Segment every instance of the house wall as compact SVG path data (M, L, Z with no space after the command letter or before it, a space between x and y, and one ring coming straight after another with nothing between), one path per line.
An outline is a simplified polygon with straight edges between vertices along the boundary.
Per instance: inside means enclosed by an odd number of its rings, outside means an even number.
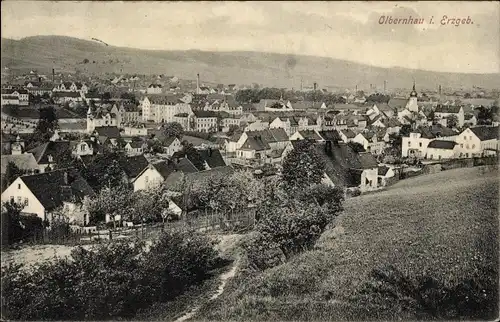
M361 133L358 134L350 141L355 142L361 144L365 150L366 151L368 151L369 142L368 141Z
M161 184L164 180L164 179L158 171L152 167L151 167L146 170L135 180L133 184L134 188L134 191L145 190L155 187Z
M402 137L402 157L409 157L410 155L409 150L418 150L413 156L422 158L426 155L427 147L430 141L430 139L425 138L421 138L420 133L410 133L410 137Z
M427 152L426 157L428 159L434 160L449 159L454 158L456 155L456 149L445 149L427 148Z
M170 146L165 148L165 151L168 156L171 156L176 152L180 151L182 148L182 147L181 143L179 139L175 139L171 144Z
M365 169L361 174L361 178L360 191L362 192L369 191L377 189L378 173L378 168L373 168L375 169Z
M237 150L236 152L236 156L241 159L254 159L255 157L256 151L254 150Z
M45 209L43 206L28 188L24 183L21 178L18 178L2 193L1 198L2 202L9 202L13 198L16 203L25 203L27 200L28 204L21 211L25 213L35 214L43 220L45 219Z
M456 141L458 144L458 156L467 158L470 157L477 156L482 154L483 148L480 139L469 129L465 129L461 134L456 137Z

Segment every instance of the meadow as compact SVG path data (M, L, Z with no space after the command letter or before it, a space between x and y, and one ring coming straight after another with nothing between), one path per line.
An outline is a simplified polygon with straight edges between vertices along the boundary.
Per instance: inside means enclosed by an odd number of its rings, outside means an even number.
M456 285L465 285L465 301L478 289L481 304L465 302L460 305L471 309L466 317L463 312L445 313L458 317L494 318L498 308L498 170L473 168L463 168L403 180L384 191L349 199L345 203L345 211L337 218L336 227L325 232L314 250L299 255L286 263L260 273L247 274L243 272L232 281L222 296L199 312L195 319L202 320L317 320L421 319L417 310L407 309L414 299L404 294L405 284L424 280L424 289L433 290L431 282L440 284L439 288L455 289ZM378 294L362 292L370 285L384 290L390 283L392 291ZM385 276L386 281L372 280L374 276ZM392 298L391 307L383 301ZM429 302L440 302L431 298L424 298ZM421 301L421 294L412 294ZM439 318L439 311L433 318Z

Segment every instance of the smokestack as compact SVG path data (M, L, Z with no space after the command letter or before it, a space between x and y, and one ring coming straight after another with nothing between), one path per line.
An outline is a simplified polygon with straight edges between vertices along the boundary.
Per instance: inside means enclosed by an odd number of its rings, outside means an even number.
M440 96L442 92L442 88L440 84L439 86L439 94Z
M314 86L314 90L315 92L317 88L317 84L315 81L313 85Z
M358 86L356 84L355 91L356 95L358 91Z
M200 92L199 84L200 76L198 72L197 77L197 86L196 93L199 94Z
M301 92L303 89L303 79L301 76L300 90Z
M53 67L52 72L52 82L54 85L55 79L55 70Z
M384 80L384 94L386 92L386 88L387 82L388 81Z

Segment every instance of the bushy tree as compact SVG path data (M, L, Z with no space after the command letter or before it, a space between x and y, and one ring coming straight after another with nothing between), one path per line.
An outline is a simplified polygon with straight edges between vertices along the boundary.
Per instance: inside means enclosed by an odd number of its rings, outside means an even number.
M365 152L363 145L357 142L352 142L352 141L347 144L351 147L351 148L353 151L358 153L361 152Z
M20 169L14 162L10 161L7 165L4 179L7 187L19 177L27 173L27 171L23 170Z
M227 134L228 136L232 136L239 128L239 126L232 124L231 126L230 124Z
M28 150L46 142L50 141L50 139L54 134L57 129L59 129L58 120L54 107L50 106L48 107L44 107L40 109L40 113L39 120L35 129L29 140L28 139L27 150Z
M320 183L324 175L325 168L325 164L324 162L314 148L313 144L306 140L302 140L297 143L292 151L284 158L283 163L282 178L286 185L290 188L302 189L311 185Z
M170 122L163 125L163 130L166 137L175 137L181 139L184 133L184 132L183 128L181 124L177 122Z

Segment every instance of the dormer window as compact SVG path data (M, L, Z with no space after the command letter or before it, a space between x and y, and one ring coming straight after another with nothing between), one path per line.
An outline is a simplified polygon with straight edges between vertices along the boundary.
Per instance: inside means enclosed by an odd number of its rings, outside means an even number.
M47 158L48 158L48 162L51 163L53 162L53 157L50 155L48 155Z

